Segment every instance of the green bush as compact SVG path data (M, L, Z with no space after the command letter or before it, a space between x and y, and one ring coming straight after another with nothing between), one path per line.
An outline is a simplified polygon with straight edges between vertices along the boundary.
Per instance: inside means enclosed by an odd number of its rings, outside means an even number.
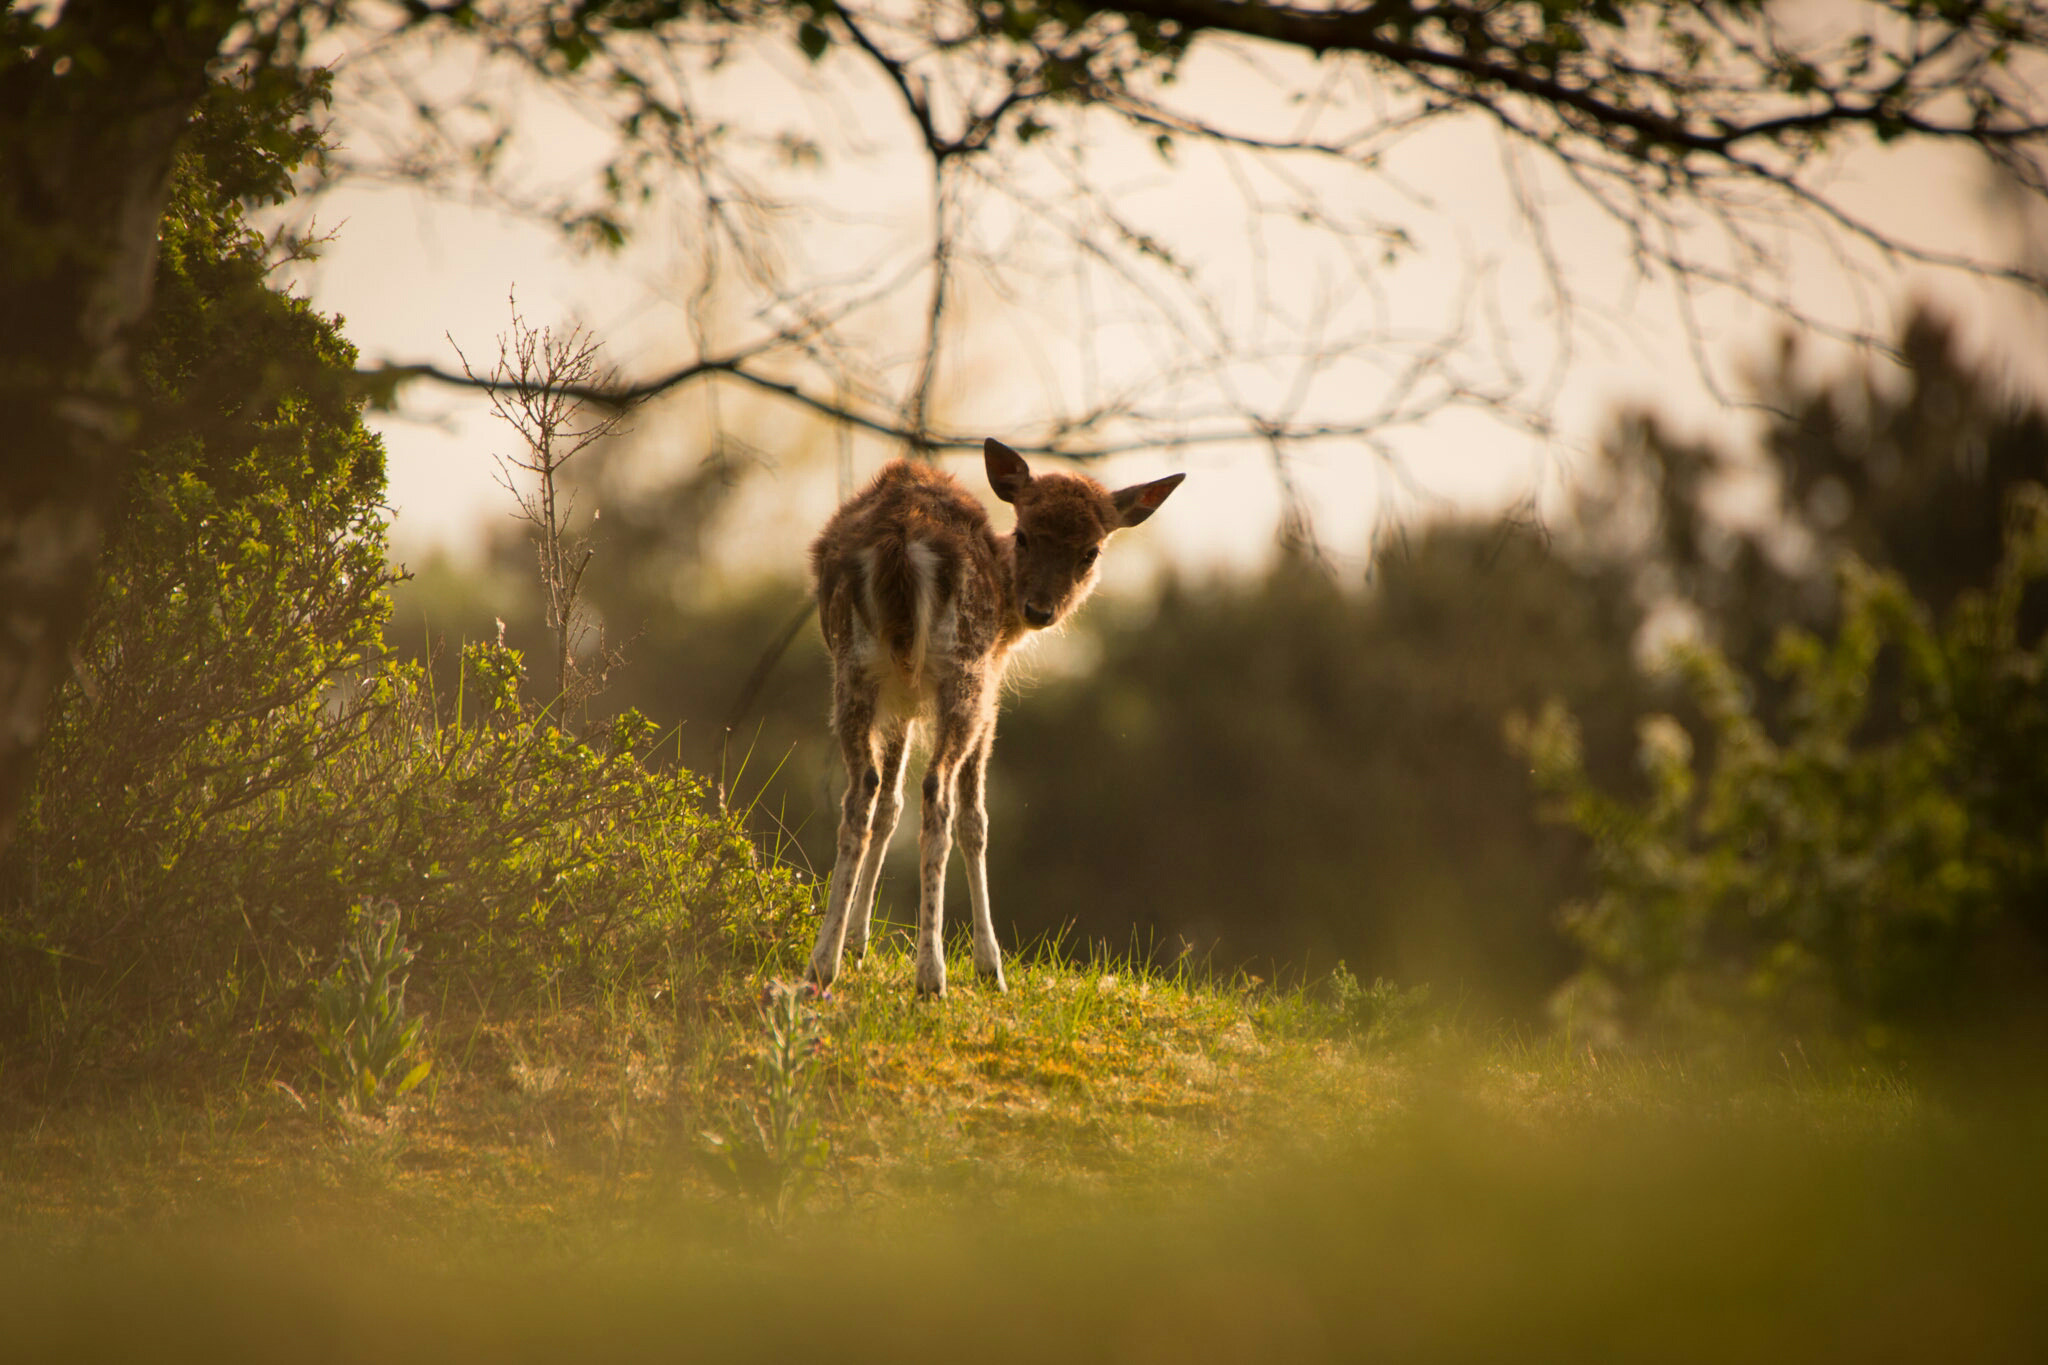
M243 199L279 199L290 191L289 171L316 149L304 119L323 87L273 89L222 82L210 93L176 162L160 243L155 305L138 344L149 405L102 558L102 583L78 647L77 686L62 696L48 742L42 784L44 856L64 861L116 838L176 843L176 820L225 813L300 773L321 758L326 687L335 676L359 671L380 655L392 573L385 567L383 448L362 423L353 377L357 354L333 321L269 283L271 245L244 222Z
M301 904L333 903L348 888L394 897L421 941L426 964L545 979L570 969L601 976L655 970L675 957L755 960L781 942L785 925L809 905L802 883L760 854L733 817L716 811L699 777L654 764L655 728L635 712L616 717L606 735L578 739L520 702L521 658L515 651L474 644L464 651L464 682L451 719L437 716L421 670L395 664L381 676L342 758L287 795L264 862L267 883L293 875Z
M383 518L384 452L362 423L353 377L356 354L333 321L268 283L273 246L246 224L244 204L287 197L293 171L319 150L308 116L325 91L324 77L303 84L281 77L217 83L202 103L176 160L160 230L155 305L135 340L147 402L101 558L101 582L80 635L72 680L58 692L21 829L0 860L0 1024L57 1018L72 1037L100 1012L84 1008L84 997L191 998L194 981L211 980L213 999L232 1005L239 980L234 952L213 952L245 911L230 897L209 894L211 832L256 820L254 810L331 759L349 727L334 724L333 680L374 666L388 609Z
M337 940L349 908L363 894L393 900L421 945L421 967L532 983L670 973L676 963L754 960L775 952L809 897L793 874L768 862L731 816L716 811L696 776L654 768L651 725L630 712L595 742L574 737L518 703L519 656L494 645L466 650L463 690L444 719L418 667L392 664L349 688L321 719L318 762L232 810L170 809L145 837L112 838L64 863L39 864L33 894L10 907L6 1000L19 1025L159 1017L190 1025L196 1005L213 1004L223 1023L247 1023L280 1004L276 991L304 981L311 955Z
M770 867L689 774L655 770L652 724L628 713L598 737L577 737L520 702L521 657L495 645L465 649L455 697L437 698L423 669L387 660L383 451L361 422L352 349L337 324L267 283L270 245L244 223L242 201L289 193L289 170L316 148L303 119L321 89L219 85L179 157L161 235L159 302L140 345L151 401L71 683L61 689L19 834L0 855L0 1068L44 1079L117 1059L137 1043L212 1056L228 1034L301 1019L312 974L362 897L391 900L420 944L420 969L561 981L769 951L808 897L794 878Z
M1704 718L1703 754L1675 719L1654 716L1641 727L1640 760L1651 791L1640 803L1613 798L1587 779L1572 718L1555 704L1517 737L1557 813L1593 840L1599 892L1567 910L1566 925L1590 964L1558 997L1557 1009L1578 1021L1690 1026L1767 1018L1882 1044L2019 1005L2039 984L2048 894L2048 637L2020 638L2027 590L2048 572L2048 491L2028 485L2010 498L2003 557L1989 586L1959 595L1939 627L1896 577L1848 560L1842 571L1843 615L1829 638L1791 629L1781 634L1772 665L1786 699L1773 727L1755 713L1754 686L1712 648L1687 648L1676 661Z

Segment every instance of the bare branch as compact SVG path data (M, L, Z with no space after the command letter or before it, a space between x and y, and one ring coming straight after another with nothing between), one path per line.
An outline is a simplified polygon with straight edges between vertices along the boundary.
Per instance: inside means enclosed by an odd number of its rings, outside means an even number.
M593 628L581 600L581 584L595 550L588 535L568 534L575 501L563 482L563 471L580 453L615 435L634 404L630 399L594 404L584 395L613 387L613 376L597 362L601 344L578 325L563 332L530 326L520 314L515 297L510 300L511 330L498 336L499 354L488 378L479 378L457 346L465 382L486 392L494 413L520 436L522 451L498 457L498 477L533 531L547 627L554 633L556 702L563 717L593 694L602 676L617 660L609 657L600 626L597 644L598 666L584 668L578 657ZM532 477L532 487L522 487L521 472Z

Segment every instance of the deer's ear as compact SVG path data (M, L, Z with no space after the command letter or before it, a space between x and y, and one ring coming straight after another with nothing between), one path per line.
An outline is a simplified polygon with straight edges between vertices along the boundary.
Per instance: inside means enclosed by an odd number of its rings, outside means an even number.
M1152 482L1119 490L1112 496L1120 517L1120 525L1125 528L1134 527L1147 519L1185 478L1185 474L1178 473Z
M1025 460L1013 450L993 438L987 438L984 447L986 469L991 486L999 498L1006 502L1014 502L1018 494L1031 480L1031 474Z

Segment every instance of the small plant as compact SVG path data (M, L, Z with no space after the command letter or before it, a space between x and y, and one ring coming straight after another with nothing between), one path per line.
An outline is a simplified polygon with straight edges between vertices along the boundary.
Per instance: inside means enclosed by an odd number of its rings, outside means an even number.
M774 1222L785 1221L829 1157L830 1142L821 1132L814 1102L822 1039L813 1002L825 995L814 984L771 981L762 991L759 1004L764 1037L754 1068L758 1093L744 1109L753 1133L751 1140L707 1131L703 1136L741 1190L769 1205Z
M1406 991L1391 981L1376 977L1369 987L1362 984L1341 960L1328 978L1328 1006L1338 1027L1368 1047L1386 1046L1405 1042L1419 1034L1427 1022L1429 990L1427 983Z
M421 1060L400 1075L418 1042L424 1019L407 1016L404 997L413 950L401 940L398 906L389 899L379 902L364 899L352 914L352 934L342 945L341 960L334 973L317 986L315 1000L315 1042L333 1080L340 1088L343 1106L361 1113L372 1113L418 1086L430 1074L431 1060Z

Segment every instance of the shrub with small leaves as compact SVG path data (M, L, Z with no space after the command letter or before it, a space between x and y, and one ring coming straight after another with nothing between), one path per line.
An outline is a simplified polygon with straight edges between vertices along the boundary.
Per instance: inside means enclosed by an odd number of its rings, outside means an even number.
M432 1061L423 1059L406 1068L419 1042L424 1019L408 1016L404 998L413 951L401 938L399 909L393 901L364 901L353 912L351 933L342 945L340 964L315 990L314 1040L344 1106L363 1112L375 1112L388 1100L404 1096L426 1079Z
M211 88L171 171L150 324L134 339L142 410L100 558L100 581L57 693L15 838L0 852L0 1042L10 1094L47 1092L80 1074L137 1075L136 1057L216 1058L266 1044L280 1008L297 1011L310 960L330 947L350 899L368 887L402 907L421 975L560 989L705 971L786 953L787 927L808 911L808 893L673 756L657 753L658 730L633 714L586 735L522 701L520 653L486 641L463 647L453 695L438 692L425 669L392 659L383 633L390 614L383 448L363 422L355 353L339 326L270 281L276 249L249 226L245 203L288 193L293 169L317 148L324 76L275 88L225 78ZM370 1067L373 1097L401 1078Z

